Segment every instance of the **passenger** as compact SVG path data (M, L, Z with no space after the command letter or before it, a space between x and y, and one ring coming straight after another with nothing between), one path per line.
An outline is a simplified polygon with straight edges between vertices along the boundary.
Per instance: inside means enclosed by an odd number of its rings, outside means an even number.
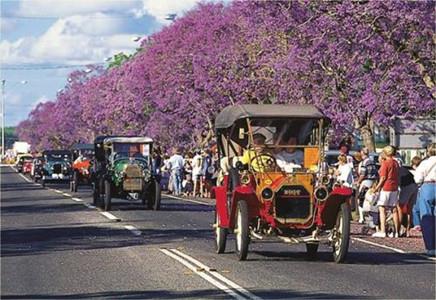
M263 172L266 164L266 159L270 158L269 157L268 155L265 160L263 155L262 157L262 152L264 151L265 141L266 143L266 138L263 134L259 133L255 133L254 135L253 133L253 149L244 150L244 152L242 157L240 161L244 164L250 164L254 171L261 172Z
M277 163L279 167L285 170L289 168L293 168L300 167L300 169L303 164L304 160L304 152L301 150L294 147L290 147L292 148L286 148L279 152L276 156ZM297 145L297 138L294 136L290 136L292 137L289 137L286 143L287 146L293 146Z
M337 170L336 171L337 181L343 185L344 186L351 188L353 184L354 178L353 180L353 175L352 171L353 171L352 167L348 162L347 164L347 159L346 155L342 154L341 153L338 157L338 159L339 165Z

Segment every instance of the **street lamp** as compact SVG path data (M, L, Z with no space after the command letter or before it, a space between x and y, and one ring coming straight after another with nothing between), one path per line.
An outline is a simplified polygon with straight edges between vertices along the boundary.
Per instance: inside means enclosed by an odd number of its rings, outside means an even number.
M5 92L6 80L4 79L2 80L1 81L1 109L2 125L1 123L2 131L2 138L1 136L2 147L1 158L4 159L5 155L5 115L6 117L5 108ZM17 83L23 84L23 85L28 83L28 81L27 80L23 80Z

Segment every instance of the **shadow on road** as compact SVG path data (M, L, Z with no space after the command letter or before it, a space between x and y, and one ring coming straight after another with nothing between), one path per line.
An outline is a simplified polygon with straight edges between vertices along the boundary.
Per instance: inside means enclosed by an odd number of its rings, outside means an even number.
M184 299L188 298L199 299L228 299L231 297L218 290L208 289L202 289L204 290L176 291L159 290L145 291L113 291L92 293L72 294L36 294L14 295L2 295L2 299L80 299L95 298L118 299ZM298 292L288 289L267 290L263 289L259 289L250 291L265 299L288 299L292 298L307 299L363 299L369 298L361 295L356 296L333 294L334 293L312 292L308 293Z
M353 251L348 253L347 259L344 264L349 265L412 265L417 264L421 265L426 264L434 264L434 263L415 254L406 255L406 254L383 252L359 252ZM305 261L309 260L305 252L283 252L261 251L252 251L252 252L266 259L261 259L247 257L249 261ZM322 247L318 253L317 258L310 261L321 262L333 262L332 253L328 251L324 251L323 251Z
M27 215L31 214L54 213L66 213L71 212L84 211L84 206L73 203L69 204L70 203L61 203L57 204L45 204L23 205L9 205L1 207L1 215L16 214L27 214ZM59 197L56 199L59 200ZM31 201L30 199L27 201Z

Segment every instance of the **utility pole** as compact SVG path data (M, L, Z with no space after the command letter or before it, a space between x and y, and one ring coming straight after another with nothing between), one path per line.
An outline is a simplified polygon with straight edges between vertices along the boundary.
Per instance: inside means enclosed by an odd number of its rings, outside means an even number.
M1 158L3 160L5 156L5 88L6 80L3 79L1 82L1 107L2 125L1 123L2 131L1 143L2 147Z

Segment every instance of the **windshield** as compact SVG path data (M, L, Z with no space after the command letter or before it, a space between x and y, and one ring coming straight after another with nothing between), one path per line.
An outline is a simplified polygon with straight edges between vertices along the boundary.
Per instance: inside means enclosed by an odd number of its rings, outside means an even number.
M283 119L268 120L262 119L251 119L250 123L252 130L252 142L251 146L259 146L259 144L263 144L267 148L284 148L285 145L290 147L298 145L303 146L318 146L320 142L319 139L319 133L318 120L310 119L293 119L295 120Z
M150 151L150 145L148 144L130 143L114 143L113 146L113 155L114 159L129 158L148 160L149 155Z

